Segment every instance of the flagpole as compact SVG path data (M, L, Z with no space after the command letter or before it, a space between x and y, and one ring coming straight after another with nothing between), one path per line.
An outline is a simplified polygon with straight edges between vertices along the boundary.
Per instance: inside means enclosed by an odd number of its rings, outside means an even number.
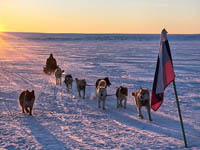
M175 80L173 80L174 91L175 93L177 106L180 120L182 131L185 145L186 148L188 148L185 134L183 122L181 114L181 111L179 103L178 96L176 88Z

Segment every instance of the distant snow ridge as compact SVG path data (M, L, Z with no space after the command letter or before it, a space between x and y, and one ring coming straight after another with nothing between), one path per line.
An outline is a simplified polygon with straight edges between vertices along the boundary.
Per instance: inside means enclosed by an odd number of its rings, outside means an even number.
M145 42L152 41L158 41L160 37L160 35L158 34L59 34L39 33L9 33L18 37L29 40L38 41L36 42L43 41L52 41L58 42L71 41L75 42L82 41L133 41L137 42L136 41L140 42L141 41ZM200 34L176 34L169 34L168 36L170 41L172 42L175 41L200 41ZM12 39L12 37L7 37L8 39Z

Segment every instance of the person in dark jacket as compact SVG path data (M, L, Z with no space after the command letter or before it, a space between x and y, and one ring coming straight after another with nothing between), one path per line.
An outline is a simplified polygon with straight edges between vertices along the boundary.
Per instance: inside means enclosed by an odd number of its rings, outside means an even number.
M58 67L56 60L53 56L53 54L50 54L50 55L46 62L46 67L44 68L44 72L48 74L50 74L55 71Z

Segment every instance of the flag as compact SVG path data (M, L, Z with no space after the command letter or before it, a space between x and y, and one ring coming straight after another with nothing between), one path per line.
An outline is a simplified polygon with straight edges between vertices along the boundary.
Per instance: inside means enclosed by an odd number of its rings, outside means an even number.
M173 81L174 81L175 76L174 73L172 59L169 45L167 37L167 32L164 28L161 33L160 45L159 52L158 56L157 61L156 69L154 77L153 85L151 99L151 108L155 111L160 107L163 101L164 97L164 91L167 86Z

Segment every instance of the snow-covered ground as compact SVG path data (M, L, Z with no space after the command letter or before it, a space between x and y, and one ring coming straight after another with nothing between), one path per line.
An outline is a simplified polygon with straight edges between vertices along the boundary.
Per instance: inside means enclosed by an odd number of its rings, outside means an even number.
M153 122L148 121L146 110L143 107L144 120L138 119L136 108L132 97L128 95L128 100L127 109L116 109L116 96L107 97L106 106L106 110L98 109L95 93L95 87L87 87L85 99L79 98L74 82L72 92L67 92L64 84L60 87L55 85L55 77L46 75L42 71L49 53L53 53L59 66L67 73L71 73L74 78L85 78L88 84L94 84L98 78L108 76L113 84L108 89L108 94L114 94L118 86L122 85L128 87L130 92L135 91L141 87L147 87L151 91L158 53L159 39L159 35L70 35L40 34L0 33L0 149L53 149L132 149L184 149L184 145L173 88L172 84L166 89L164 102L160 109L156 112L151 111ZM192 40L183 34L183 38L179 35L178 37L174 36L169 37L176 77L176 82L188 145L189 149L200 150L200 41L200 37L191 36ZM19 94L25 89L35 90L36 98L32 116L22 113L17 100Z

